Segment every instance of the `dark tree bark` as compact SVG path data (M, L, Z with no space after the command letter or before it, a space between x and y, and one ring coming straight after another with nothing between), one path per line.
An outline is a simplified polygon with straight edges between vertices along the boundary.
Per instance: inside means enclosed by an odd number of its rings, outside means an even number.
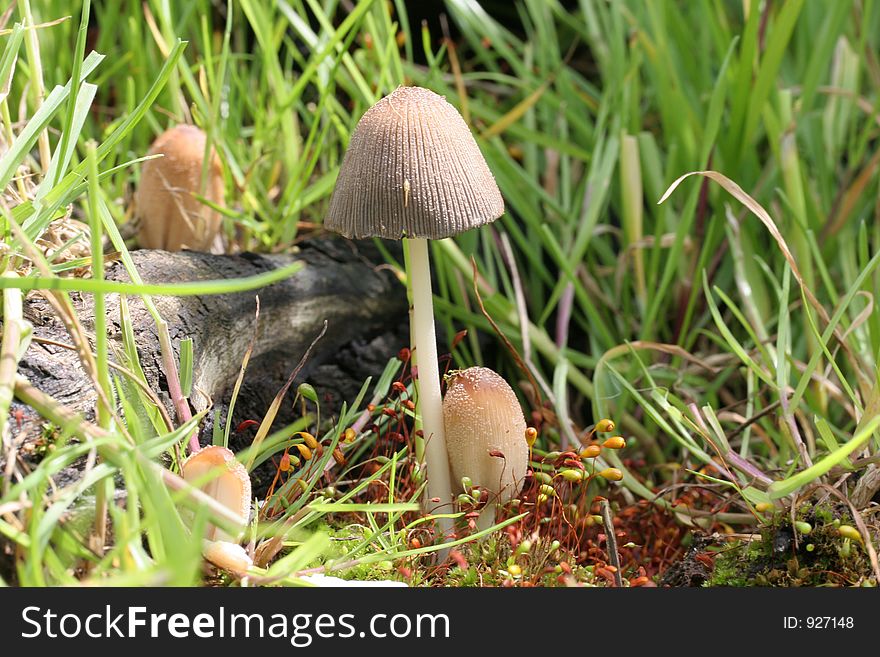
M304 242L296 255L254 255L221 256L190 252L137 251L132 253L137 269L147 283L179 282L251 276L301 260L306 266L289 279L253 292L196 297L153 297L168 325L176 351L181 338L193 337L194 357L192 406L197 412L212 403L224 411L254 329L255 295L260 297L259 333L236 408L233 429L241 419L261 419L275 395L327 320L327 333L318 343L297 380L307 380L320 393L324 418L338 411L343 401L351 401L367 377L380 374L388 358L408 343L407 301L404 288L390 272L379 267L383 260L371 243L316 239ZM93 418L96 394L74 351L38 340L43 339L70 344L69 335L44 298L32 292L25 304L25 317L34 324L34 339L18 369L36 386L87 418ZM167 388L155 323L138 296L128 298L141 364L150 387L158 394L172 418L177 419ZM40 436L43 422L33 409L17 404L11 433L25 446ZM107 295L107 318L110 343L121 347L118 295ZM75 306L87 332L94 324L91 295L73 294ZM106 277L113 280L129 280L121 262L109 266ZM277 421L291 418L294 414L288 403ZM210 421L203 426L202 443L210 440ZM235 437L239 445L249 443L253 432Z

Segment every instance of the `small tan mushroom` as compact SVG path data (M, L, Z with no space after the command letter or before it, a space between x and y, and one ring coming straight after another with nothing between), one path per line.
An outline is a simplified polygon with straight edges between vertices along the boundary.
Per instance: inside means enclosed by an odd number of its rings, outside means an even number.
M452 372L447 376L447 389L443 402L444 421L452 480L459 481L465 476L489 493L489 502L477 521L478 528L483 529L494 524L495 508L514 498L520 491L528 466L528 448L525 437L526 423L517 397L505 380L493 370L482 367L472 367L465 370Z
M229 449L219 446L210 446L200 450L189 457L183 464L182 475L185 481L197 487L241 518L240 528L236 536L231 536L211 523L204 538L219 541L235 541L244 530L250 516L251 490L250 477L242 464L236 460L235 456Z
M226 541L206 541L203 551L204 557L216 566L230 572L240 575L245 574L249 567L253 565L253 561L244 548L237 544Z
M202 189L202 171L207 137L200 128L190 125L179 125L168 130L158 137L151 146L149 154L163 156L145 162L135 200L136 214L139 219L138 240L142 248L178 251L184 248L199 251L223 252L220 231L222 217L218 212L197 199L197 193L218 206L223 204L224 190L220 160L212 148L205 187Z

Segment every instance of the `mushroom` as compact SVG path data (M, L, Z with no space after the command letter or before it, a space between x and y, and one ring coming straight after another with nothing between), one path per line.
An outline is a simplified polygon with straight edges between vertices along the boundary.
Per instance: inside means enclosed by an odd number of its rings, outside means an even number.
M206 532L205 538L211 541L235 541L242 534L249 519L251 499L251 483L247 471L230 450L221 446L209 446L194 453L183 464L181 473L184 480L200 489L240 517L240 526L235 536L231 536L211 523Z
M138 242L144 248L178 251L184 248L202 251L223 252L220 229L222 219L219 213L198 199L197 193L216 205L222 205L224 192L220 161L215 150L211 149L206 186L202 188L202 174L206 143L206 134L194 125L179 125L166 131L153 142L148 154L163 156L144 162L135 201L136 214L139 219Z
M349 238L379 237L404 240L412 302L411 333L417 360L418 405L425 439L425 463L427 479L427 500L439 499L439 507L451 505L451 490L447 464L427 240L446 238L493 221L503 214L504 206L500 191L468 127L458 111L442 97L424 88L402 86L376 103L362 117L352 134L323 225ZM438 518L439 533L445 537L452 527L449 518Z
M465 477L489 493L489 502L477 520L478 529L484 529L494 524L496 508L512 499L518 494L527 471L529 450L526 439L526 422L519 402L514 392L505 380L493 370L483 367L473 367L460 371L454 371L447 375L447 390L443 402L443 410L451 476L458 481Z
M244 575L249 567L253 565L253 560L244 548L238 544L225 541L205 541L205 545L203 549L203 554L205 558L216 566L240 576Z

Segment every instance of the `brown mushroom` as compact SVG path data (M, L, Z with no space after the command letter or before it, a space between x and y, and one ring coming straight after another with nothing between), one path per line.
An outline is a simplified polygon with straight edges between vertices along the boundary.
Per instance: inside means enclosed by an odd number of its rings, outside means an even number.
M200 251L223 252L220 231L222 219L220 213L200 201L196 194L219 206L223 204L224 188L219 157L212 148L210 155L206 184L202 188L202 174L206 143L206 134L194 125L179 125L168 130L158 137L151 146L149 154L163 156L145 161L135 200L136 214L139 220L138 243L144 248L178 251L184 248Z
M514 498L520 490L528 468L528 446L526 440L526 422L517 397L506 381L493 370L483 367L472 367L465 370L451 372L447 377L447 390L443 402L444 419L451 474L456 482L467 476L473 483L489 493L489 502L476 523L481 530L494 524L496 508Z
M449 237L492 221L503 214L504 206L500 191L468 127L458 111L441 96L421 87L400 87L370 108L361 118L351 138L323 225L350 238L375 237L404 240L413 307L411 333L417 361L418 408L423 424L427 477L426 513L452 504L447 464L427 240ZM441 537L452 528L448 518L437 518Z
M231 536L221 529L212 524L208 527L205 538L214 541L235 541L243 532L250 516L251 494L251 484L249 475L244 467L230 450L221 446L210 446L193 453L182 465L182 475L185 481L197 487L240 517L241 521L239 530L235 536Z

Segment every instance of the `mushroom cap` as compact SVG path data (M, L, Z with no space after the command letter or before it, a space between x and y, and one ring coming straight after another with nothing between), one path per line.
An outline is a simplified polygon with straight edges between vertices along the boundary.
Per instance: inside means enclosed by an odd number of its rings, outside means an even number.
M375 104L362 116L351 137L324 222L327 228L350 238L377 237L396 239L407 237L438 239L452 236L495 220L504 213L504 203L495 180L466 123L457 110L441 96L425 88L401 86Z
M229 449L221 446L208 446L194 453L184 462L181 473L184 480L200 489L240 517L242 532L250 517L251 492L251 481L246 469ZM235 539L211 524L205 538L212 540L223 540L230 541Z
M144 162L135 201L136 213L139 218L138 241L142 247L178 251L184 248L204 251L211 250L218 239L222 218L219 213L198 200L195 195L199 194L218 206L223 204L224 191L221 164L216 152L212 148L206 188L201 187L202 166L205 154L206 134L194 125L178 125L167 130L153 142L148 154L164 156Z
M526 474L528 463L528 448L525 436L526 424L520 404L514 392L505 380L493 370L482 367L473 367L449 374L447 389L443 402L444 424L451 472L454 482L466 476L475 484L487 490L497 504L503 504L518 494Z
M207 541L203 548L203 554L205 558L216 566L223 569L240 575L245 573L249 567L253 565L253 561L244 548L237 544L226 541Z

